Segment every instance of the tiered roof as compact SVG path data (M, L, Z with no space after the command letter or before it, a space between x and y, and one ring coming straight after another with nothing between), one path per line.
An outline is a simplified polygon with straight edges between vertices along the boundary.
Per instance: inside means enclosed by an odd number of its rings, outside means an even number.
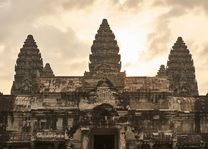
M166 75L166 70L164 65L161 65L157 73L157 76L166 76L167 74Z
M195 77L195 68L193 62L192 56L187 48L187 47L182 38L183 37L178 37L177 41L176 42L173 46L171 52L170 50L169 59L167 63L167 73L171 80L171 84L170 87L174 94L174 95L179 96L193 96L198 95L198 90L197 83Z
M46 63L45 67L43 69L43 76L46 77L54 77L55 76L52 69L51 68L49 63Z
M27 38L24 43L23 47L21 48L16 62L15 69L16 74L15 75L13 84L11 92L13 94L27 94L31 93L36 92L37 88L37 77L41 75L43 71L43 64L40 52L32 35L28 35Z
M103 19L102 23L100 26L99 30L98 30L92 45L91 50L92 54L90 54L90 61L89 68L90 72L99 72L97 71L106 72L120 72L121 67L120 56L119 52L119 48L115 39L115 35L114 34L110 28L109 23L108 25L107 19Z

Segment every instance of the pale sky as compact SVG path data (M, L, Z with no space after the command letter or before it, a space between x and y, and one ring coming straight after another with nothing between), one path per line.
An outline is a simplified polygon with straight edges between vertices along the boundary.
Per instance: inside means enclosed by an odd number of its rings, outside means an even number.
M125 70L128 76L155 76L161 64L166 65L169 53L172 46L175 42L178 36L182 36L192 55L194 62L199 91L201 95L207 94L208 88L208 0L0 0L0 86L0 91L6 94L10 94L10 90L13 82L15 73L14 68L18 54L28 34L33 35L41 52L44 64L49 62L56 76L60 76L83 75L84 71L88 71L88 66L90 50L92 44L96 33L103 18L108 19L109 24L115 35L119 45L122 63L122 70Z

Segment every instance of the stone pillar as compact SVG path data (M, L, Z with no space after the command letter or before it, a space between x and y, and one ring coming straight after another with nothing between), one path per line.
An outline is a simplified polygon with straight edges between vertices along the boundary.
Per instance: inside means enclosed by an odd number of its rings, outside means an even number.
M126 149L126 145L125 134L125 130L123 126L120 130L120 134L119 147L121 149Z
M176 132L176 128L174 128L173 139L172 147L173 149L177 149L177 136L175 132Z
M136 148L139 149L141 149L142 142L139 140L136 144Z
M177 148L176 144L178 143L174 142L173 141L172 147L173 149L177 149Z
M66 143L66 149L72 149L72 145L70 140L67 140Z
M30 149L35 149L35 145L33 141L31 141L30 145Z
M54 142L54 148L57 149L58 149L59 145L59 143L58 142Z
M134 141L128 141L128 149L135 149L136 148L135 143Z
M135 149L136 147L136 138L134 132L133 132L131 127L129 126L126 127L125 137L126 143L126 147L130 149Z
M81 128L82 136L82 149L89 149L89 140L90 142L89 134L90 130L89 132L89 128Z
M154 144L151 140L149 144L149 145L151 149L153 148Z

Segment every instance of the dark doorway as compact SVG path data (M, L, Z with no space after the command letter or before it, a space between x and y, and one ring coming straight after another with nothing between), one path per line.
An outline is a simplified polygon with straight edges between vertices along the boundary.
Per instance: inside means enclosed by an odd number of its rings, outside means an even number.
M153 144L153 149L172 149L172 144L155 144L154 146Z
M36 149L55 149L54 144L53 143L43 142L38 143L40 142L36 143L35 148Z
M94 135L94 149L115 149L115 136L113 135Z
M142 144L141 149L151 149L150 145L148 144Z
M66 149L66 146L64 142L36 142L35 145L35 147L33 148L38 149Z

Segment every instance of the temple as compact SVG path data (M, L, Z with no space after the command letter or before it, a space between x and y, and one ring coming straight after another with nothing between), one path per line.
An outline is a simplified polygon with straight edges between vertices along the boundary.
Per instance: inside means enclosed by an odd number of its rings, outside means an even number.
M18 55L15 67L15 74L13 84L11 88L11 95L5 95L0 92L0 149L176 149L195 148L193 149L208 148L208 96L199 96L194 64L191 53L184 42L182 37L178 37L170 52L166 66L164 65L158 66L159 70L155 76L126 76L126 73L121 71L121 57L115 36L108 23L107 19L103 19L93 42L89 56L89 71L85 71L83 76L56 76L49 63L44 64L40 52L32 35L28 35L26 40Z

